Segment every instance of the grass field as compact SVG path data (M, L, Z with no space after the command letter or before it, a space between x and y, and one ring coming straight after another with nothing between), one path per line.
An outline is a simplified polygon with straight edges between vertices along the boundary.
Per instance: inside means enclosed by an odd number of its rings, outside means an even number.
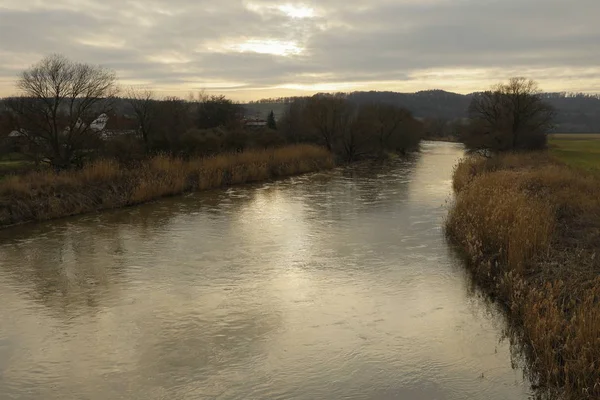
M0 157L0 178L10 174L18 174L30 171L35 168L35 164L27 159L24 159L22 155L15 153L9 153L11 154L6 154Z
M600 171L600 134L551 134L549 140L550 153L560 160L568 164L573 166L595 171Z

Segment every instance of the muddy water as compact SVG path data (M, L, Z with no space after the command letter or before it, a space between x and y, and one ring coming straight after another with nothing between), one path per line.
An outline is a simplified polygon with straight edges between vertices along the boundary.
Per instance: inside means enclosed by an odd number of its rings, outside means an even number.
M508 345L499 340L504 323L502 316L472 291L460 261L449 248L440 230L451 188L450 171L462 152L459 145L426 142L420 155L380 165L361 165L269 183L164 200L139 207L0 231L0 399L283 399L526 399L529 387L521 371L512 369Z

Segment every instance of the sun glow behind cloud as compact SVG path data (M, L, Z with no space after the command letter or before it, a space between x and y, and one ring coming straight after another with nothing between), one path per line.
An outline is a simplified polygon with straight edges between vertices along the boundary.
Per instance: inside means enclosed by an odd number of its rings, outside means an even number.
M291 18L298 19L311 18L315 16L315 11L313 8L302 5L285 4L277 7L279 10Z
M303 50L296 42L290 41L284 41L273 39L261 40L255 39L230 46L230 49L241 52L252 52L262 54L268 54L280 56L288 56L301 54Z
M249 2L245 4L246 9L260 14L265 13L278 13L283 14L289 18L294 19L299 19L314 18L316 15L315 9L303 4L295 4L287 3L275 5L271 4L264 4L257 2Z
M360 83L350 82L321 82L323 83L305 84L294 84L294 83L279 85L276 87L279 89L285 89L301 91L312 92L316 92L323 91L332 92L352 90L361 85Z

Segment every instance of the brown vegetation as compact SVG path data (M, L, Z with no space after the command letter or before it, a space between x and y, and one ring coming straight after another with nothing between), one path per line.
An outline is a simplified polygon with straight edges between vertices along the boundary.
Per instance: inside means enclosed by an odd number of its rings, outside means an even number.
M295 145L275 149L255 150L187 160L165 156L157 156L143 162L135 168L125 168L115 161L101 160L89 164L79 170L34 172L26 175L8 177L0 182L0 227L30 221L37 221L141 203L165 196L235 184L260 181L334 167L331 154L323 148L311 145Z
M504 303L520 331L535 383L564 390L567 397L575 399L598 398L600 394L600 256L597 252L600 247L600 180L596 177L568 167L554 160L547 153L528 153L524 154L508 154L491 158L468 158L459 164L454 175L454 187L457 193L456 202L449 215L446 226L448 235L464 249L475 277L494 297Z

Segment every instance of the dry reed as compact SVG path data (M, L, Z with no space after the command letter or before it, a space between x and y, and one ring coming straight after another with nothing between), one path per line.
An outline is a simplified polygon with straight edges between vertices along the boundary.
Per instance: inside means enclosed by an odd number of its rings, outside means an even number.
M460 163L454 172L454 185L457 196L446 223L446 232L469 256L469 265L475 277L489 293L505 304L515 323L520 327L521 339L530 362L532 375L537 384L560 389L568 399L600 398L600 259L596 253L600 247L600 179L557 162L544 153L500 155L491 159L469 157Z
M0 182L0 227L30 221L37 221L141 203L167 196L228 185L261 181L330 168L334 165L332 155L321 147L310 145L293 145L275 149L261 150L251 150L239 153L223 154L207 158L186 160L164 156L157 156L135 168L130 169L124 168L114 161L102 160L93 163L80 170L56 173L50 171L36 172L25 175L8 177Z

